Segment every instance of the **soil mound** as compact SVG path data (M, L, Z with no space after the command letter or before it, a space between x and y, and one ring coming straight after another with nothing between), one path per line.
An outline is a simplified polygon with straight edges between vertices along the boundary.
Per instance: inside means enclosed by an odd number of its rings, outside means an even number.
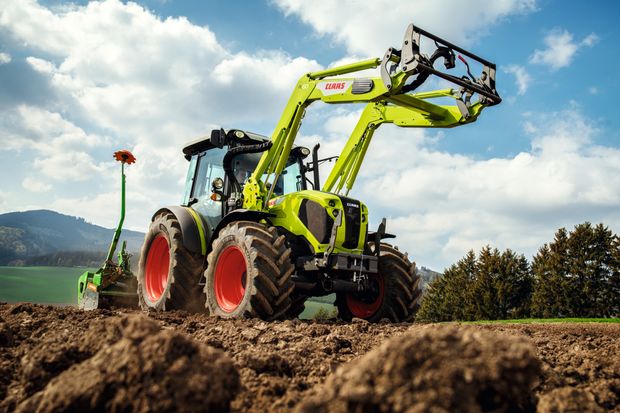
M596 402L593 394L585 390L568 387L556 389L542 396L539 401L537 413L603 413L604 411Z
M208 410L201 403L227 399L223 393L201 394L220 385L231 395L230 410L236 413L290 413L302 403L317 403L315 398L329 395L335 406L335 384L324 384L337 370L339 379L331 377L330 382L337 383L339 400L352 399L351 406L365 407L371 412L397 412L408 402L414 408L430 405L436 401L441 411L457 401L462 404L452 411L483 411L495 408L495 392L501 391L497 411L506 411L505 401L515 401L514 411L533 407L529 397L539 397L539 412L571 412L573 407L585 412L606 411L620 413L620 323L560 323L460 325L374 324L355 319L350 323L290 320L278 322L244 319L227 320L179 311L147 314L127 309L84 311L69 307L0 303L0 413L39 409L89 411L145 411L149 409L189 411L193 408ZM528 351L523 350L524 342L532 343L542 364L538 385L532 390L525 383L536 381L528 372ZM351 368L355 371L345 377L358 375L345 383L343 373ZM185 402L177 402L187 387L190 395ZM379 346L396 337L402 337L385 349ZM218 348L232 360L232 369L223 354L213 349ZM362 357L377 348L367 360ZM156 404L165 398L171 404ZM526 352L524 359L518 356L520 350ZM178 395L169 397L170 388ZM79 402L89 408L78 409Z
M535 349L526 339L484 331L473 327L435 326L418 328L391 339L362 357L340 368L316 391L316 395L301 403L296 410L300 413L321 412L409 412L508 412L531 411L535 410L535 401L532 396L542 366L535 354Z
M230 403L240 389L239 376L230 359L223 352L193 340L183 334L169 330L162 330L158 323L143 316L133 315L107 324L106 331L100 331L99 340L120 335L118 341L110 345L103 345L96 354L68 368L49 381L42 390L37 392L17 406L16 412L108 411L163 412L230 411ZM93 330L92 334L86 334L83 346L88 347L94 344L97 335ZM75 355L56 356L51 357L60 364L70 363ZM34 380L29 372L38 370L23 368L23 373L28 380ZM42 365L33 361L32 365Z

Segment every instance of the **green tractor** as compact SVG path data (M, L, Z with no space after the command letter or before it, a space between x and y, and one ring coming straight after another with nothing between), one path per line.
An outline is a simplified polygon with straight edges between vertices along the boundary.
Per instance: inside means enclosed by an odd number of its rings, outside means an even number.
M449 128L474 122L484 108L502 102L495 88L495 65L416 26L408 26L401 50L390 48L383 57L306 74L300 78L274 131L270 138L238 129L212 131L210 135L185 147L183 153L189 164L182 205L160 208L153 216L141 253L137 280L140 305L143 309L205 311L224 318L255 317L270 320L296 317L302 312L306 298L335 293L340 318L347 321L355 317L374 322L385 318L395 322L410 320L415 314L421 293L420 280L414 263L396 247L383 241L394 236L386 232L384 218L376 231L368 229L370 213L364 202L348 197L360 169L375 130L384 122L403 127ZM367 103L359 121L322 186L319 173L318 143L313 150L293 144L306 109L315 100L331 104ZM432 74L454 84L459 88L413 93ZM380 78L349 78L342 75L379 67ZM430 57L420 52L422 38L433 39L436 49ZM456 76L446 72L456 66L456 51L466 70L467 76ZM480 77L473 76L463 54L483 68ZM436 69L434 65L441 57L446 71ZM448 101L447 105L432 103L437 99Z

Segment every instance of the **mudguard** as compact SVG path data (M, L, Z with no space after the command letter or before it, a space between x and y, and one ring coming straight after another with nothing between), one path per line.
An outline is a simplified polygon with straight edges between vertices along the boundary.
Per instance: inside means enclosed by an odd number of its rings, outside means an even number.
M264 219L267 219L271 217L276 217L272 213L260 211L244 209L237 209L230 212L220 221L216 227L213 232L213 239L217 237L220 230L229 224L236 221L249 221L258 222ZM210 244L208 249L210 252Z
M183 245L190 251L205 256L210 245L211 235L200 214L188 207L180 206L169 206L160 209L153 215L152 220L158 215L163 212L167 212L171 213L175 216L181 227L181 232L183 239Z

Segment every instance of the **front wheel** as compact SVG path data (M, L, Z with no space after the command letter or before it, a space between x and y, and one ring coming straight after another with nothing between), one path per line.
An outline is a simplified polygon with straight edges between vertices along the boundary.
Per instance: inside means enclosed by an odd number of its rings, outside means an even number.
M277 234L276 229L259 223L247 221L238 221L230 224L221 230L207 258L207 267L205 274L206 305L210 313L224 318L255 317L267 320L284 319L291 305L291 294L295 286L291 278L294 268L290 260L291 250L285 245L285 237Z
M337 294L336 304L338 308L339 318L349 322L353 317L364 319L374 323L384 319L388 319L393 322L412 321L419 306L419 300L421 295L420 278L416 270L415 263L409 261L408 257L389 244L381 243L378 267L378 273L370 275L369 284L370 288L363 293L347 293Z
M148 230L141 252L137 282L137 287L140 305L141 309L150 309L159 311L176 310L185 310L195 312L203 310L204 298L199 283L203 268L203 256L192 252L183 246L180 224L174 215L170 213L163 213L155 217Z

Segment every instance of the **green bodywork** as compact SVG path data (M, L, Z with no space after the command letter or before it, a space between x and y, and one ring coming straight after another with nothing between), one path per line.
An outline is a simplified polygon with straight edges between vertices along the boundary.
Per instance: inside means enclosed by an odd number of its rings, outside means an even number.
M284 228L295 235L304 237L311 245L315 253L325 253L330 247L330 242L322 242L315 237L301 221L298 214L301 204L304 199L314 201L324 208L331 219L335 219L336 214L344 210L341 198L331 193L312 190L304 190L274 198L269 203L268 211L276 216L270 219L273 225ZM357 245L353 248L346 248L342 246L345 241L346 227L346 223L343 221L337 230L335 241L335 252L345 252L357 254L361 254L364 249L365 234L366 234L368 222L368 211L365 205L361 203L361 225L359 233L362 235L357 241Z
M84 302L89 299L98 300L98 295L122 298L126 297L131 298L136 297L136 292L126 288L127 284L135 283L135 277L131 271L130 264L130 254L126 252L126 243L124 240L117 257L117 264L112 260L121 234L125 216L125 192L126 180L124 172L125 163L123 162L121 168L121 216L118 225L116 229L103 266L94 272L85 272L78 278L78 306L82 307L87 306L87 309L92 309Z

